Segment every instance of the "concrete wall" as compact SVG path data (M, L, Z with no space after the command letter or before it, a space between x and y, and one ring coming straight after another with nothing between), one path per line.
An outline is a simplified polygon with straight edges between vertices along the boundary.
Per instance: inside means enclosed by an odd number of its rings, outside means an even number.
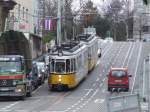
M30 47L31 51L32 55L31 53L32 59L34 59L38 57L42 54L42 42L41 44L42 40L41 37L38 36L33 34L25 33L24 34L26 38L27 38L30 43Z

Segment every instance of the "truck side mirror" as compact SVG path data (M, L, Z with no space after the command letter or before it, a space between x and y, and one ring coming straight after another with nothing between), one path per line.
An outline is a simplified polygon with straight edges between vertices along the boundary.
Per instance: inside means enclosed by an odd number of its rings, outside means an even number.
M132 77L132 75L129 75L129 77Z

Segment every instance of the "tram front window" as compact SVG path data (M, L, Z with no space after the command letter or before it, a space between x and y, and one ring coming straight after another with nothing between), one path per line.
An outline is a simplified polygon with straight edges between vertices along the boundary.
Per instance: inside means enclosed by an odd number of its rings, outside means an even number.
M55 72L61 73L65 73L65 62L56 62L55 65Z

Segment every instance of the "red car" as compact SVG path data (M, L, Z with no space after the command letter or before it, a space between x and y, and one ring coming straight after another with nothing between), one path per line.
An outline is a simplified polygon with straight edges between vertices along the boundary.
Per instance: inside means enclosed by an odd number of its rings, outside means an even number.
M131 77L131 75L128 75L128 69L126 68L111 68L111 69L108 75L108 91L114 92L115 91L119 92L124 91L129 91L129 77Z

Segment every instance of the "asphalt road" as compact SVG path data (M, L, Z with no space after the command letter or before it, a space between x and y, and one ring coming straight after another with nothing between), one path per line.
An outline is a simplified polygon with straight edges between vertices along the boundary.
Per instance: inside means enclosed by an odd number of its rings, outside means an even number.
M146 58L150 52L150 43L132 42L115 42L113 43L108 43L103 45L102 48L102 57L99 59L95 68L88 76L78 87L73 90L60 92L55 92L49 91L48 87L47 82L34 91L32 97L28 98L27 97L25 101L16 101L15 99L9 98L1 98L0 103L0 112L108 112L107 107L107 98L112 97L137 93L140 91L140 75L142 72L143 68L143 64L144 58ZM128 67L129 73L133 76L130 80L130 91L126 93L111 93L107 92L107 78L106 76L109 71L110 67Z

